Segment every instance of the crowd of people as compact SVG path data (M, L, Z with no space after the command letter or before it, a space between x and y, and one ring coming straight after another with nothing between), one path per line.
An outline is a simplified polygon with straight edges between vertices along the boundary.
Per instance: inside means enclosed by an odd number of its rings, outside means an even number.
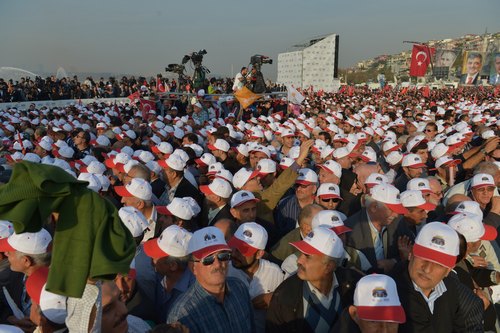
M500 100L496 90L487 87L423 90L386 88L375 92L363 87L337 93L301 91L306 100L300 105L289 105L285 98L264 99L241 111L233 96L215 99L201 90L193 97L160 101L161 108L144 111L139 103L74 103L60 108L39 107L0 109L2 147L0 161L0 332L156 332L499 332L497 310L498 292L492 292L500 281L500 197L497 190L500 183Z

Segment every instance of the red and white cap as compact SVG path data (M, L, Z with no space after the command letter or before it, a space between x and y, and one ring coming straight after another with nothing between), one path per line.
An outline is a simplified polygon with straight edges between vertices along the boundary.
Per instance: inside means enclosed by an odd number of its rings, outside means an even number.
M7 238L0 239L0 252L10 252L17 251L22 252L26 254L30 254L34 255L47 253L49 251L48 247L52 240L52 238L50 234L47 230L42 228L40 231L33 233L29 232L19 233L21 234L14 233Z
M317 213L313 218L311 224L312 228L322 227L331 229L338 235L348 232L352 231L352 229L344 225L341 213L335 210L322 210Z
M158 238L151 239L144 243L144 251L147 256L156 259L170 256L175 257L184 257L188 255L188 244L192 236L192 234L184 229L176 225L171 225L164 230Z
M51 151L52 149L53 140L49 137L47 136L43 136L38 143L34 143L39 146L45 150L47 151Z
M173 148L171 144L167 142L161 142L160 144L151 147L152 152L157 153L167 154L171 154L173 152Z
M455 266L457 257L459 253L459 237L455 230L448 225L440 222L432 222L426 224L420 231L417 236L413 248L413 255L428 261L434 262L448 268L452 268Z
M399 151L391 151L385 158L386 162L390 165L392 166L396 165L401 162L403 158L403 154Z
M451 157L446 155L441 157L440 157L436 160L435 165L436 168L443 167L448 167L455 166L461 163L461 160L459 159L454 159Z
M258 250L264 250L267 244L268 238L267 232L264 227L254 222L248 222L240 225L228 243L229 247L238 249L243 256L251 256L255 254Z
M276 164L273 160L269 159L261 159L257 164L256 169L259 173L259 176L264 176L268 174L275 173L276 171Z
M369 146L366 146L364 151L363 152L359 157L365 162L376 162L377 160L377 154L373 148Z
M152 189L150 183L145 180L141 178L133 178L130 183L124 186L116 186L115 191L119 196L124 197L135 197L142 200L151 200L152 194Z
M43 315L52 322L56 324L63 324L67 316L67 297L50 292L45 289L49 272L49 267L40 267L26 279L26 292L34 303L38 304Z
M450 147L443 143L437 143L432 149L431 151L431 155L434 160L436 160L445 155L449 153L452 149L450 149Z
M342 168L340 164L333 160L329 160L324 163L318 166L322 169L330 173L332 173L339 178L342 176Z
M214 178L214 180L208 185L202 185L199 187L200 191L206 195L208 195L212 194L226 199L230 197L232 192L232 190L231 186L228 181L225 180L221 178Z
M299 170L297 179L296 179L295 183L303 185L307 185L316 184L318 183L318 176L312 169L304 168Z
M293 158L286 157L282 157L279 163L279 167L284 170L290 167L295 161Z
M387 176L379 173L371 173L366 179L364 185L369 187L370 188L376 185L383 183L389 183L389 180Z
M232 173L228 170L224 169L222 169L213 174L215 179L216 178L219 178L225 180L230 183L232 183L233 177Z
M392 185L386 183L382 183L377 185L372 188L371 193L372 198L377 201L384 203L387 206L393 211L399 214L404 214L409 212L402 204L400 198L400 193L398 189Z
M358 317L363 320L370 321L404 323L406 320L405 312L400 302L395 281L389 276L381 274L372 274L362 277L358 282L354 294L353 304L356 308Z
M471 188L475 188L488 187L493 186L495 188L496 184L493 177L489 174L483 173L479 173L481 174L477 174L472 178L471 183Z
M347 156L350 157L357 157L358 155L354 153L352 153L352 150L351 150L346 147L339 147L341 148L337 148L332 154L333 158L335 159L339 159Z
M209 226L195 231L188 244L188 253L192 255L197 259L202 259L216 252L223 251L231 251L231 248L227 244L224 238L224 236L221 230L213 226Z
M247 202L259 202L260 200L254 196L252 192L244 190L237 191L239 192L234 193L231 199L230 204L231 208L235 208Z
M422 168L426 167L426 166L425 162L424 164L420 156L416 154L408 154L403 157L402 165L403 167L416 168Z
M119 209L118 214L120 218L123 223L131 233L133 237L140 237L148 227L149 224L145 216L135 207L126 206Z
M467 200L468 201L463 201L458 204L453 213L461 213L472 214L476 215L480 217L481 221L483 220L483 211L482 211L479 203L475 201L471 201Z
M423 143L427 143L428 141L425 135L417 135L410 139L407 144L407 152L411 152L413 148L414 148L420 144Z
M0 239L5 239L12 235L14 232L13 224L9 221L4 220L0 220Z
M207 174L208 175L216 174L219 171L224 169L224 167L221 162L216 162L214 163L209 165L209 166Z
M497 236L497 230L493 226L487 225L483 223L481 218L477 215L468 213L458 213L451 218L448 222L448 225L458 232L463 235L468 243L476 242L480 240L484 240L489 241L495 240Z
M54 150L53 153L55 157L61 157L69 159L73 158L74 154L74 149L68 146L63 146L58 150Z
M341 199L339 186L333 183L323 183L318 187L316 195L318 197L326 199L333 198Z
M400 199L402 203L403 206L407 208L413 207L417 207L427 211L433 211L436 207L436 205L426 201L422 194L422 192L418 190L409 190L402 192L400 195Z
M248 146L244 144L241 144L234 148L237 152L246 157L250 156L249 155L249 153Z
M106 170L106 168L104 164L98 161L92 161L86 166L82 166L79 171L81 172L85 172L93 174L99 174L103 175Z
M284 129L281 133L281 137L291 137L295 136L294 130L293 132L291 129L285 128L287 129Z
M163 168L170 168L177 171L183 171L186 165L186 163L180 156L175 154L171 154L166 160L162 160L158 161L158 164Z
M117 154L114 157L106 159L104 164L109 168L116 168L116 165L119 164L125 164L131 159L129 155L125 153L122 152Z
M399 151L397 150L401 149L401 145L399 145L396 141L392 140L387 140L382 146L383 151L386 152Z
M296 242L289 243L296 248L301 252L307 255L324 255L335 258L344 258L344 250L343 243L334 231L328 228L319 227L313 229L303 240Z
M233 179L233 185L236 189L240 189L251 179L257 176L258 176L259 172L258 170L251 170L244 168L242 168L234 174Z
M423 193L433 193L432 189L431 189L429 180L426 178L412 178L407 184L407 190L417 190L422 192Z
M230 148L230 146L228 142L226 140L222 139L217 139L214 143L213 145L209 144L207 145L208 149L212 150L220 150L226 152L228 152Z
M203 153L200 158L196 159L195 160L196 164L200 165L201 166L209 166L212 164L216 163L216 159L215 156L210 153Z
M196 208L192 202L186 198L179 198L175 197L167 206L155 206L159 214L175 216L183 220L190 221L196 214Z

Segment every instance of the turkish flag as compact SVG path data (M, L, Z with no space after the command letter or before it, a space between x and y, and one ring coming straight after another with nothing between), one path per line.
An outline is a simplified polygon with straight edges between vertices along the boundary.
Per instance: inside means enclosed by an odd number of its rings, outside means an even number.
M148 118L148 114L150 110L156 110L156 103L153 101L142 99L140 99L140 103L142 111L142 116L144 120L147 120Z
M135 102L136 99L140 99L141 96L139 92L137 91L133 93L128 96L127 98L131 100L131 102Z
M410 76L421 77L425 76L427 68L431 61L431 57L435 54L435 48L429 48L428 46L415 44L413 45L411 61L410 70Z
M160 78L158 76L157 79L157 91L162 93L166 91L165 88L165 87L162 82Z
M348 89L348 94L350 97L354 95L355 90L354 86L349 86Z

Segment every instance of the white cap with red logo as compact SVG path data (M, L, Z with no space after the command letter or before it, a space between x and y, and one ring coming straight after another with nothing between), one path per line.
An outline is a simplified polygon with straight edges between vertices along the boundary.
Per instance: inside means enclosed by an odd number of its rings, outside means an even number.
M259 250L264 250L267 244L268 236L267 231L260 225L254 222L248 222L240 225L236 231L233 237L229 240L228 245L232 248L236 248L245 256L250 256L254 254Z
M42 228L40 231L32 233L33 232L26 232L18 234L14 233L7 238L0 239L0 252L9 252L18 251L27 254L33 254L31 255L47 253L49 245L52 240L50 233L46 230Z

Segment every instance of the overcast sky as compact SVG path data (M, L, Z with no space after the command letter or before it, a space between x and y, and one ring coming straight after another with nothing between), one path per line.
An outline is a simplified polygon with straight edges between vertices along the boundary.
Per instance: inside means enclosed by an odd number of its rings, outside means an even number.
M383 54L400 52L411 47L402 40L425 41L431 39L459 37L467 33L482 34L487 27L489 32L500 32L500 0L416 0L412 1L366 0L317 0L301 1L295 0L241 1L237 0L187 1L163 0L0 0L0 66L17 67L36 72L56 72L60 66L68 72L112 72L151 75L162 72L168 63L179 63L184 54L203 49L208 50L203 62L214 74L229 75L248 63L252 54L263 54L272 57L275 63L263 66L263 75L275 80L278 53L291 50L291 46L313 37L330 33L340 34L339 68L346 68L361 60Z

